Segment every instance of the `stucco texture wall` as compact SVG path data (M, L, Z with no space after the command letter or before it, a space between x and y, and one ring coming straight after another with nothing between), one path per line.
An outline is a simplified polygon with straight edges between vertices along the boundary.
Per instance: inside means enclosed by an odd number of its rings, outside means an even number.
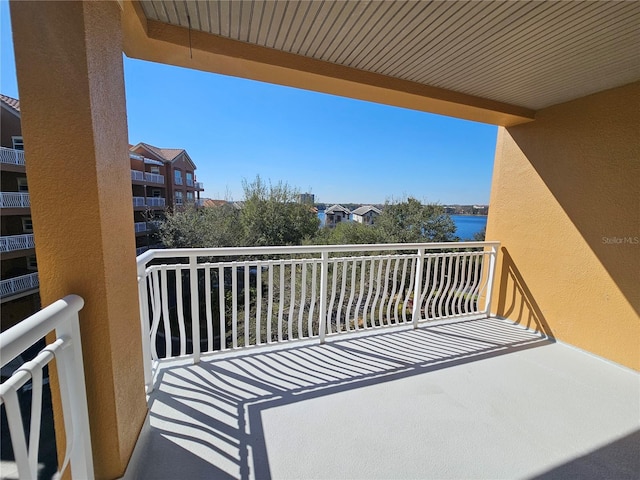
M497 271L492 312L544 331L558 339L636 370L640 369L640 83L639 82L540 110L534 122L499 130L486 239L502 241Z

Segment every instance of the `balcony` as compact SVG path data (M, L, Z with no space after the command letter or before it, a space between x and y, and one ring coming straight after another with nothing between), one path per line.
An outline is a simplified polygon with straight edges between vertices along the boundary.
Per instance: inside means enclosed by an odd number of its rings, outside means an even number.
M149 251L137 258L149 412L125 478L178 478L188 471L191 478L543 478L571 477L597 465L600 478L622 478L634 462L638 428L637 403L640 393L638 375L554 341L541 323L530 329L489 315L491 286L498 243L486 243Z
M156 174L148 172L144 172L136 170L131 170L131 179L135 181L139 181L149 183L164 184L164 175Z
M18 150L11 148L4 147L0 147L0 163L5 164L12 165L25 166L25 158L23 150Z
M134 226L135 230L135 233L147 232L147 226L146 222L135 222Z
M133 207L142 207L146 206L145 197L138 197L134 196L133 199Z
M147 197L146 200L146 205L150 207L164 207L166 202L165 198L155 197Z
M29 193L19 192L0 192L0 208L30 208L30 197Z
M197 182L196 180L195 184L195 188L198 190L202 190L204 189L203 184L202 182Z
M144 174L144 180L149 183L151 183L164 184L164 177L163 175L146 172Z
M39 283L38 272L15 277L3 280L0 281L0 298L4 298L37 289L39 288Z
M639 424L636 405L640 394L638 374L552 340L543 324L532 321L530 329L490 315L491 289L498 246L497 242L471 242L452 244L374 245L156 250L148 250L137 258L143 348L149 411L124 478L584 478L586 472L599 478L634 478ZM63 415L77 411L80 429L73 431L73 446L89 445L82 397L76 407L63 400ZM67 399L84 377L75 369L82 354L77 351L63 366L77 386L62 385ZM72 458L79 471L90 472L90 454L81 448ZM2 385L2 401L9 390L20 388L16 374ZM78 307L56 306L73 318ZM22 431L22 424L14 420L14 431ZM59 334L60 343L70 337Z
M19 235L4 236L0 237L0 251L2 253L15 251L31 249L35 248L34 239L34 234L23 234Z

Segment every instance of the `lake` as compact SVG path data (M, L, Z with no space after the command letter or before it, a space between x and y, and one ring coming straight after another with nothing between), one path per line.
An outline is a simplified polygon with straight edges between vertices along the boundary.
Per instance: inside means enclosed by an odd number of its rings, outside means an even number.
M473 235L486 227L487 220L487 216L457 215L450 215L456 226L456 235L462 240L473 239ZM317 214L321 221L321 225L324 225L325 219L325 211L321 210Z

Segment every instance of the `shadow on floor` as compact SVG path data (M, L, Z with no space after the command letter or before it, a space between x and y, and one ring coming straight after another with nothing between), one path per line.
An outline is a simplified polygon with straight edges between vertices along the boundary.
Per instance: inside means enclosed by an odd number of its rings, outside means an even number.
M390 331L335 340L323 345L304 345L231 356L217 356L211 361L203 361L198 364L168 368L160 371L155 390L150 399L150 412L144 432L139 441L144 447L137 450L125 478L254 478L271 479L268 455L262 424L262 412L267 409L423 374L553 343L545 335L527 330L498 319L453 321L442 325L424 326L416 330Z

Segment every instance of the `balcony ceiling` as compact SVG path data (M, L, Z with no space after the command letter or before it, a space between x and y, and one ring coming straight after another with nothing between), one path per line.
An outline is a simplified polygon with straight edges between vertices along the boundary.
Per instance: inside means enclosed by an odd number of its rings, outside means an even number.
M167 24L185 28L242 43L383 76L388 79L405 81L524 108L532 111L635 81L640 78L640 2L517 2L337 1L317 0L239 1L145 1L138 2L142 13L149 25Z

